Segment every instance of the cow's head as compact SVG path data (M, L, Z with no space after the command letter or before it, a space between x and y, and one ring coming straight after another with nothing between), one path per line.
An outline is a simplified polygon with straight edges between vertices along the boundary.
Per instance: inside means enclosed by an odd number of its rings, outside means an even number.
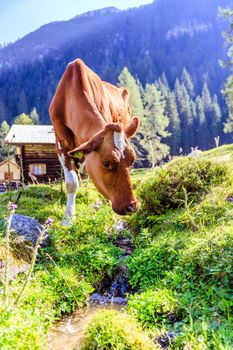
M68 153L71 157L80 154L79 152L83 152L86 156L86 167L88 174L99 192L105 197L111 201L113 210L117 213L121 215L131 214L137 211L138 203L134 196L131 185L129 175L129 168L133 163L136 157L135 153L128 141L128 138L132 137L136 132L139 126L139 119L134 117L124 131L121 123L111 123L106 125L104 130L97 133L87 142L81 145Z

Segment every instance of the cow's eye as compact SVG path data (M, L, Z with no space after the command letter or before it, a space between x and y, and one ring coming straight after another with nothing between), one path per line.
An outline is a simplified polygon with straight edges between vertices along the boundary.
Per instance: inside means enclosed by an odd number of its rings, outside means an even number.
M110 162L108 161L103 161L102 163L105 168L111 169L112 167Z

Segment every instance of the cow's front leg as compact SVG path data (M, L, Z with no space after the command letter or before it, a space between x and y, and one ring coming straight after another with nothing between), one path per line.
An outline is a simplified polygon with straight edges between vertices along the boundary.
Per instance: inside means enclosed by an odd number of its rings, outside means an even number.
M70 159L66 158L63 154L58 157L63 168L65 180L67 197L67 204L65 213L61 222L62 226L71 226L72 224L75 220L75 203L76 195L78 187L78 178L76 172L72 169Z

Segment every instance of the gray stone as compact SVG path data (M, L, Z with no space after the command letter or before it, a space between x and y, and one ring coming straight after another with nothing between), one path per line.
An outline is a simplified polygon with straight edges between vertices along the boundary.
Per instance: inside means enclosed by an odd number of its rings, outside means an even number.
M127 228L127 225L125 221L117 221L114 226L115 227L113 227L116 232L118 233L122 233L124 230L125 229Z
M12 219L11 228L10 256L9 261L8 271L10 280L14 279L19 273L26 273L29 269L33 254L36 243L41 231L45 228L36 220L30 217L19 214L14 214ZM4 278L5 264L6 266L4 249L0 249L0 280ZM46 247L49 243L49 236L47 231L46 231L43 239L40 244L40 247ZM3 230L6 223L6 219L0 221L0 231Z
M43 226L36 220L30 217L19 214L14 214L12 219L11 230L13 230L17 235L22 236L29 241L35 246L37 240L41 230L43 230ZM40 242L40 246L44 247L48 245L49 243L49 236L47 230L44 235L44 237L41 243Z

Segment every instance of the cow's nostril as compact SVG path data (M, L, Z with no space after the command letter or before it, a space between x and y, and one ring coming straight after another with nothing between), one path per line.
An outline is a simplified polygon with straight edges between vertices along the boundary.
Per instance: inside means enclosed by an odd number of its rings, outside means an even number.
M133 202L131 203L130 204L126 206L126 209L127 213L132 213L137 211L137 205Z
M133 204L129 204L126 208L126 210L130 212L133 211L134 207L134 205Z

